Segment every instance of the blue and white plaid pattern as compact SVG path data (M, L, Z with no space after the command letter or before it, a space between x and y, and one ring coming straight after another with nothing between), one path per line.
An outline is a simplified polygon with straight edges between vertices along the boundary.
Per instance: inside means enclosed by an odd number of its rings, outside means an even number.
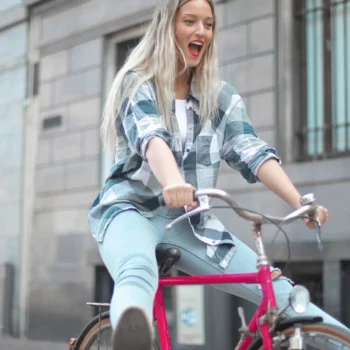
M148 142L154 137L161 137L172 150L178 166L187 181L197 188L215 188L221 160L225 160L229 166L241 172L242 176L250 183L258 182L257 175L259 167L270 158L279 159L274 149L258 138L246 114L244 103L233 87L222 81L218 98L219 116L203 124L199 123L198 113L199 107L198 98L193 85L186 103L188 126L187 142L183 148L174 108L172 115L172 131L168 130L161 119L157 110L155 87L151 80L141 85L132 101L126 97L121 110L120 117L121 122L117 123L117 141L115 163L101 191L94 202L88 216L90 228L97 242L102 242L107 227L116 214L124 210L136 210L146 217L151 217L159 206L158 197L162 192L162 188L149 167L145 155ZM196 237L207 244L207 254L225 269L234 253L234 238L225 228L218 218L210 213L203 213L198 217L190 218L191 226ZM132 72L127 75L125 96L129 96L128 83L136 73ZM126 113L126 108L129 103L129 107Z

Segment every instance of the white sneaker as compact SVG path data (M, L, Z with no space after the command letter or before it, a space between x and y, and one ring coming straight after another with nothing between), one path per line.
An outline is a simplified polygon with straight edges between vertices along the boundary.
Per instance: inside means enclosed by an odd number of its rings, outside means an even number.
M152 328L150 324L144 311L137 307L129 307L122 315L120 319L117 327L114 331L112 337L113 350L151 350L152 346Z

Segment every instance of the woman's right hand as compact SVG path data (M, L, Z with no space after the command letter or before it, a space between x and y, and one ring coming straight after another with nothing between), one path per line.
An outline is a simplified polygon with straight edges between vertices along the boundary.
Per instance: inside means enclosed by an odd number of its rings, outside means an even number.
M186 206L186 210L189 211L197 207L198 203L193 197L195 189L192 185L186 183L180 184L172 185L164 187L163 191L163 195L165 203L169 208L180 208Z

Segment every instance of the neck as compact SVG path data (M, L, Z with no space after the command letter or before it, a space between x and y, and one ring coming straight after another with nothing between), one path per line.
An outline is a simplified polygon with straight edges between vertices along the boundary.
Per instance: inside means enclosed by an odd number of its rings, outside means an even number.
M177 76L176 80L175 81L175 91L176 99L186 99L188 96L190 90L190 86L189 79L190 78L189 71L187 70L182 74Z

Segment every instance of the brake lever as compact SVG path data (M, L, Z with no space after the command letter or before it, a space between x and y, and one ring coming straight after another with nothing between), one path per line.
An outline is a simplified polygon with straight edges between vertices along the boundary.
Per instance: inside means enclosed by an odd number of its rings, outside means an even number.
M315 208L315 214L313 218L316 222L317 227L316 229L316 233L318 245L318 250L321 251L323 250L323 244L321 238L321 225L316 213L317 206L316 204L316 200L312 192L303 196L300 201L301 205L305 205L310 204L314 206Z
M319 224L317 228L317 234L316 232L318 244L318 249L319 251L323 251L323 245L321 237L321 233L320 226Z
M318 249L319 251L323 251L323 245L321 237L321 225L319 220L317 216L316 214L314 219L316 222L317 227L316 229L316 233L318 245Z
M199 206L196 208L182 215L175 219L167 225L166 226L167 230L171 229L174 225L185 219L189 218L198 214L202 212L210 210L210 199L208 195L202 195L197 197L198 203L199 201Z

